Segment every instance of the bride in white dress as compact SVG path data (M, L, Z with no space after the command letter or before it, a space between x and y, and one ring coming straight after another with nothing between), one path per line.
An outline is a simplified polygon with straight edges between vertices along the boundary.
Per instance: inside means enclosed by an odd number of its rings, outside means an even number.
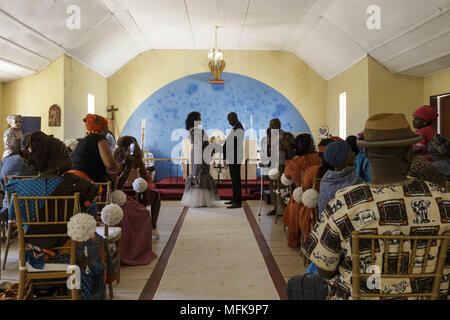
M201 117L199 112L191 112L186 119L186 128L189 132L189 137L193 147L191 151L191 174L186 178L185 189L181 202L182 205L190 207L212 207L214 201L220 200L216 185L210 173L210 165L205 162L203 158L203 153L205 149L209 144L206 133L202 129L195 126L193 122L201 122ZM194 158L194 151L198 151L198 155ZM201 155L201 162L198 160Z

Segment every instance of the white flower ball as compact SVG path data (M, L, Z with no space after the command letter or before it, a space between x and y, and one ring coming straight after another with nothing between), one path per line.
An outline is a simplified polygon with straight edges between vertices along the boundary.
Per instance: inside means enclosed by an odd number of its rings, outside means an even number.
M123 217L123 211L121 207L119 205L115 204L109 204L104 207L101 212L101 218L103 222L104 223L109 226L114 226L120 223Z
M96 231L96 221L93 216L86 213L78 213L70 218L69 222L67 224L67 233L70 238L75 241L79 242L83 242L88 240L94 236Z
M269 170L268 175L271 180L276 180L280 177L280 173L278 169L277 168L273 168Z
M141 193L148 189L148 184L146 180L142 178L137 178L133 183L133 190L136 192Z
M302 201L306 207L311 208L316 208L318 205L319 193L314 189L309 189L303 192L303 194Z
M119 190L116 190L111 193L111 200L113 204L116 204L120 206L121 207L124 205L127 199L127 197L125 193L123 191Z
M296 187L298 188L294 189L293 193L293 197L294 201L298 202L299 203L303 202L302 201L303 193L303 189L300 187Z
M289 186L293 184L294 182L293 180L289 179L287 179L284 173L281 176L281 183L284 185Z
M65 142L64 142L66 146L67 147L71 149L73 151L74 151L78 143L78 140L74 139L67 139L69 140L65 140Z

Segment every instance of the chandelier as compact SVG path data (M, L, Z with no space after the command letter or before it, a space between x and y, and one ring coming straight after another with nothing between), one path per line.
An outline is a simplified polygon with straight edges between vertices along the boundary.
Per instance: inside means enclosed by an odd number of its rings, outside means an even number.
M213 75L214 79L215 80L210 80L210 83L224 83L224 81L220 79L220 77L224 69L226 64L224 60L223 59L223 55L222 51L218 48L217 41L217 30L220 26L215 26L215 48L210 50L208 54L209 63L209 67Z

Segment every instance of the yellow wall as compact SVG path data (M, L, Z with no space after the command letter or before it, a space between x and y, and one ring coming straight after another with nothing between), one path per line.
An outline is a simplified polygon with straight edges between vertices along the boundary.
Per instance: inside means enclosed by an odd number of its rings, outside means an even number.
M63 139L63 127L48 127L48 110L53 104L57 104L62 110L62 121L64 118L64 57L61 56L39 73L9 82L3 84L3 96L2 115L17 114L24 116L34 116L41 117L41 130L48 134L52 134L59 139ZM6 130L7 124L4 119L0 119L2 133ZM2 149L4 148L2 142Z
M423 104L430 104L430 97L432 96L450 93L450 70L446 70L427 77L425 78L424 85L424 93Z
M326 106L327 102L326 91L326 81L317 73L293 53L281 51L244 51L228 50L224 52L226 64L225 71L249 76L265 83L281 93L299 110L315 137L319 127L327 124ZM209 72L207 56L207 50L151 50L141 54L123 67L108 79L108 105L113 105L119 109L117 124L120 133L131 114L146 98L165 85L179 78L192 74L204 72Z
M64 130L64 138L68 139L84 137L86 131L84 122L82 120L88 112L88 94L95 95L95 113L102 115L106 117L107 95L107 82L106 78L80 63L76 60L68 56L64 56L64 86L65 90L64 99L65 103Z
M337 76L328 81L327 94L327 116L330 133L334 136L339 136L339 97L341 93L346 92L347 100L347 115L346 128L347 136L351 135L355 135L363 130L364 124L368 116L369 95L368 76L368 58L365 58L352 67L343 72ZM347 137L340 137L345 139Z
M420 107L423 103L424 91L424 78L397 74L393 73L377 62L373 59L369 57L369 116L374 114L387 112L404 113L412 126L412 114L416 108Z

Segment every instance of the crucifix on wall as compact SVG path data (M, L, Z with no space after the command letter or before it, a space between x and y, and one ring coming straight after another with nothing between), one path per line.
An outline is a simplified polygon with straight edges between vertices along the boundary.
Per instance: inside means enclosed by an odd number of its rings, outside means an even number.
M112 104L111 107L109 109L107 108L108 115L110 115L108 121L109 130L115 135L113 136L117 136L115 125L115 112L118 111L118 108L114 108L114 107Z

